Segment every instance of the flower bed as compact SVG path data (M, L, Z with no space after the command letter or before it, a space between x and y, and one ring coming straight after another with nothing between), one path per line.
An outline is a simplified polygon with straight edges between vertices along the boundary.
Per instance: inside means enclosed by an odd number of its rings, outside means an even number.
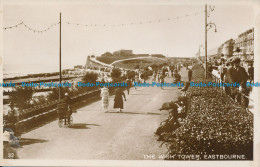
M179 155L197 155L200 160L217 160L216 155L243 155L244 160L253 160L253 114L230 99L221 89L213 87L205 87L201 88L197 87L192 87L188 89L188 94L190 101L188 112L186 119L182 126L172 133L168 154L169 156L165 159L172 160L185 160ZM197 75L195 81L203 79L203 69L196 65L192 71ZM222 160L230 160L228 156ZM230 159L235 160L238 157L232 156L236 158ZM215 157L213 159L211 155L215 155Z

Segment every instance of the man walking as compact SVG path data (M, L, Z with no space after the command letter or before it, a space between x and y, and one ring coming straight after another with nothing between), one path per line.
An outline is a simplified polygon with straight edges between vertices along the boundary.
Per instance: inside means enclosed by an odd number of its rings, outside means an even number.
M240 85L239 92L237 87L231 89L231 96L234 100L235 98L237 102L241 104L241 93L242 93L247 96L248 95L248 91L246 85L247 79L248 81L248 76L246 71L245 68L240 66L240 58L238 57L234 57L231 62L232 67L228 69L228 72L231 84L232 83L236 83ZM243 96L242 98L243 102L243 104L246 108L248 106L248 102L249 102L247 97Z
M129 95L131 86L132 86L131 81L128 76L126 80L125 81L125 82L127 85L127 87L126 87L128 95Z
M160 76L161 89L163 89L164 79L165 77L163 73L160 75Z
M250 62L248 70L248 74L250 82L251 83L255 82L254 81L254 69L253 64L254 63Z
M192 69L189 68L188 71L188 81L191 81L192 75Z

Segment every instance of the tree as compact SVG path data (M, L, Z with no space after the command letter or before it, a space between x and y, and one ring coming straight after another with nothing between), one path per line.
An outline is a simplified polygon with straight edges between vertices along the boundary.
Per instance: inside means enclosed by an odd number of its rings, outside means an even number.
M82 78L82 82L87 83L87 82L94 83L95 83L98 77L98 74L93 72L87 72Z
M111 73L111 77L114 83L115 82L119 82L120 81L121 73L122 73L120 69L118 68L113 68Z
M11 92L9 96L10 98L10 102L14 104L14 106L18 108L20 110L28 108L31 106L31 103L30 103L32 99L33 93L34 92L32 88L33 87L25 87L17 86L19 87L15 87L15 90Z

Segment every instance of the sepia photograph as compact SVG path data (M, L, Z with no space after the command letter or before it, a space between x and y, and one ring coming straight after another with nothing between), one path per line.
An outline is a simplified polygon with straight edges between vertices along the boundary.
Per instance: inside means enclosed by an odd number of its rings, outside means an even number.
M2 92L1 99L1 123L3 129L2 142L1 165L12 166L36 165L47 166L82 166L86 165L101 166L215 166L259 166L259 145L259 124L258 97L260 84L259 75L259 2L242 0L236 1L187 1L171 0L149 1L145 0L137 1L110 0L106 1L82 0L56 0L52 1L34 0L1 0L1 60L1 75L0 88Z

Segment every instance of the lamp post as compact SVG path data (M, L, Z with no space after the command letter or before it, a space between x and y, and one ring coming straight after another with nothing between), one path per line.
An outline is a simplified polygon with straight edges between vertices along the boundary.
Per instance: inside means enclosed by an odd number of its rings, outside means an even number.
M61 12L60 14L60 29L59 44L59 81L60 85L59 90L59 100L61 100L61 88L62 90L61 85L62 78L61 63Z
M207 34L208 30L212 28L212 24L215 28L215 32L217 32L216 25L213 23L212 22L208 23L207 21L207 17L209 17L211 11L215 11L214 10L215 7L213 7L209 6L210 10L208 13L207 8L207 3L205 6L205 78L207 78Z

